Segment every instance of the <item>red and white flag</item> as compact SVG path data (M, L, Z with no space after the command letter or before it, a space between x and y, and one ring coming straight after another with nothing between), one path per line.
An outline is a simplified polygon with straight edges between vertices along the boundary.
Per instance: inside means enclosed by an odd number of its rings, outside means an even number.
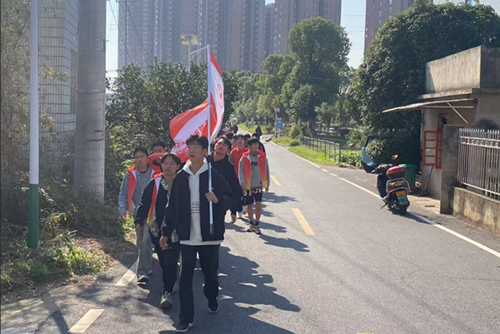
M210 126L211 132L211 136L210 141L212 141L217 135L221 129L223 121L224 113L224 86L223 81L222 72L214 56L211 51L209 51L210 59L208 70L208 86L210 99L211 111L211 122ZM215 122L213 121L215 117Z
M201 104L189 110L178 115L171 120L170 125L170 134L176 145L172 148L172 152L178 154L183 162L188 159L186 141L189 136L193 134L198 134L206 136L210 142L215 139L222 126L224 114L224 89L222 76L222 72L212 52L209 52L210 58L208 69L208 96L210 96L210 127L211 137L208 136L208 99Z

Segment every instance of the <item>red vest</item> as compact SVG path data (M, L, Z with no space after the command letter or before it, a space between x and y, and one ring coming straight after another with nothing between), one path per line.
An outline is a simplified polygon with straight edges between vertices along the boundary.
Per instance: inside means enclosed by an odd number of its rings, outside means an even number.
M244 162L245 189L251 190L252 167L251 164L250 151L246 151L248 152L243 153L242 158ZM268 183L265 162L266 158L266 154L259 150L258 153L258 165L261 176L262 184L263 188L268 189Z

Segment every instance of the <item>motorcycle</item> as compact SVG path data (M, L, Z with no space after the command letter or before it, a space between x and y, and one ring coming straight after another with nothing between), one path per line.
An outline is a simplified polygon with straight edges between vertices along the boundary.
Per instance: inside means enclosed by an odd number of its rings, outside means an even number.
M385 204L382 207L388 206L392 210L396 210L400 215L405 215L410 204L408 198L408 194L411 193L409 183L404 179L405 169L400 166L395 166L391 164L380 164L376 169L371 172L374 174L378 174L377 181L377 187L381 197ZM397 159L397 156L392 159Z

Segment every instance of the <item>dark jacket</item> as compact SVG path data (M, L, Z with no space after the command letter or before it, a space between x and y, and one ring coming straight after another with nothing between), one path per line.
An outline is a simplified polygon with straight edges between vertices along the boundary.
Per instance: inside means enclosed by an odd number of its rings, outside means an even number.
M224 159L217 161L212 161L212 167L221 173L228 183L233 193L234 194L238 194L239 183L236 174L234 166L229 160L227 155Z
M155 183L155 179L152 179L145 188L142 195L140 204L137 210L135 224L143 225L146 221L148 217L149 209L150 211L152 197ZM155 208L156 220L159 227L163 220L168 199L168 191L163 188L160 183L158 193L156 199Z
M210 235L209 201L205 198L208 191L208 170L200 174L199 186L200 198L200 210L201 232L203 241L215 241L224 239L225 226L224 219L227 210L236 205L236 199L226 181L219 171L212 167L212 182L213 190L219 201L217 204L213 204L214 235ZM165 216L161 228L163 236L169 237L175 228L180 241L185 241L190 239L191 216L191 198L189 184L189 179L190 175L182 169L177 175L172 184L170 199L166 209Z

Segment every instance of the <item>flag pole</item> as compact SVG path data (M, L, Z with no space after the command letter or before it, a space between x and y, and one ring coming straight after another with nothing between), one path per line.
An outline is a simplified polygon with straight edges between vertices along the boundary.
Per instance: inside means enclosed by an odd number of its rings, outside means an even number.
M211 90L210 69L211 60L210 51L210 45L207 45L207 75L208 105L208 157L209 185L209 192L212 192L212 176L211 155L211 113L211 98L210 94ZM210 234L213 235L214 233L213 210L213 203L209 202L210 226Z

